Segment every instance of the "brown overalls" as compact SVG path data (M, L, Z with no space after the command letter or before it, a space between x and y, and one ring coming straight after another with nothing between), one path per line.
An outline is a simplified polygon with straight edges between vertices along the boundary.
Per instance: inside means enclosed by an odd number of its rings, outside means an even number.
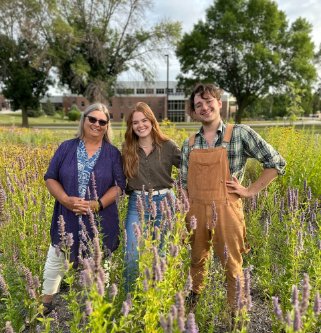
M190 217L195 216L197 220L197 227L194 231L191 238L191 245L192 249L191 258L191 274L193 281L193 292L200 293L203 288L203 281L205 273L205 264L208 257L211 244L214 248L216 255L218 255L223 266L226 269L228 301L232 308L235 308L236 280L238 276L243 287L242 257L242 253L246 252L245 241L246 231L242 203L241 199L236 194L228 194L227 190L226 181L231 179L226 146L229 144L232 135L233 125L227 125L222 146L208 149L192 149L190 153L189 158L189 162L187 186L190 205L190 209L186 217L187 227L190 231ZM214 200L217 217L215 221L213 220L213 202ZM192 148L195 140L195 134L189 140L189 146Z

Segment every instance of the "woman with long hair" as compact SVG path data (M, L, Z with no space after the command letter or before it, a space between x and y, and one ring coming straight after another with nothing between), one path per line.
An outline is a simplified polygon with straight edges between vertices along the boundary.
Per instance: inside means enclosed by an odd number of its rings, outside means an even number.
M127 127L122 152L124 172L127 178L126 192L129 196L128 209L126 219L126 231L127 235L126 252L126 262L127 264L125 274L127 290L129 290L136 277L137 264L136 263L138 257L137 246L137 241L134 230L134 224L140 224L140 212L138 211L137 202L138 197L145 201L144 205L145 209L145 223L152 224L152 227L159 226L162 216L160 209L160 202L168 195L174 196L171 190L174 181L171 177L173 165L178 168L180 164L180 148L162 132L153 112L149 106L143 102L138 102L130 114L127 120Z

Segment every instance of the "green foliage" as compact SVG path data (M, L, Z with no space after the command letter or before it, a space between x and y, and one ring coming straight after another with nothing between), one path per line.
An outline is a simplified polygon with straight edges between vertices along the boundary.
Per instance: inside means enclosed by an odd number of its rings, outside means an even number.
M28 117L32 117L34 118L39 117L43 115L43 110L39 107L35 109L28 108L30 109L27 109L27 113Z
M313 44L310 37L311 25L304 19L298 19L288 28L284 12L278 10L276 2L268 0L219 0L209 7L206 13L206 21L197 23L191 33L185 35L178 45L176 53L181 65L183 75L178 79L187 88L199 81L215 83L226 91L231 93L237 100L238 108L236 116L236 122L240 122L246 108L259 98L266 95L272 87L283 91L287 82L292 82L301 88L310 89L311 84L316 77L316 71L313 61Z
M28 128L28 109L36 110L39 106L39 101L47 90L50 83L48 76L51 65L46 53L46 47L43 42L44 40L40 32L41 25L37 23L39 18L37 15L41 7L36 1L25 1L23 2L14 0L12 1L0 1L0 42L1 46L0 51L0 81L3 86L2 92L6 98L12 100L12 105L15 110L22 109L22 125Z
M78 109L76 105L73 105L70 110L67 114L69 120L74 121L76 121L80 119L81 115L81 113L79 109Z
M93 0L69 1L60 0L54 2L45 0L44 12L48 11L55 14L45 24L50 33L50 53L59 71L61 82L68 85L72 92L85 95L89 100L97 100L112 96L117 76L128 69L133 69L140 73L146 79L151 79L153 75L146 59L158 56L175 44L180 36L181 27L179 22L161 22L154 26L139 18L147 12L149 4L147 0L129 1L97 1Z
M317 170L321 170L321 155L317 152L321 150L321 142L318 134L314 134L313 130L300 131L291 127L289 128L268 128L263 135L269 143L271 143L287 161L286 173L280 179L285 188L290 185L303 191L304 181L307 181L312 190L315 195L321 195L321 189L319 185L321 181L321 173Z
M295 117L298 116L302 115L304 111L302 105L302 95L305 91L304 90L297 87L292 83L288 81L287 90L288 90L287 95L289 96L287 108L287 112L291 117L291 115Z
M171 219L167 216L164 225L164 239L161 252L159 237L153 237L151 223L143 224L139 245L138 276L130 298L125 294L123 275L125 238L123 234L127 200L120 199L118 207L120 212L121 245L107 260L103 260L99 267L92 262L88 267L90 278L85 285L83 279L79 280L79 272L69 268L65 278L70 291L62 293L65 301L59 303L64 317L53 321L53 316L34 318L42 309L39 296L41 291L39 284L34 285L35 299L25 289L30 286L30 272L34 282L41 277L49 243L50 222L54 202L43 181L43 175L58 143L66 138L49 131L18 129L0 129L0 141L4 143L0 148L0 190L4 189L5 197L3 211L7 217L1 220L1 204L0 209L0 274L4 281L0 285L0 328L4 329L6 321L11 321L14 331L47 332L164 332L164 321L172 318L173 308L189 292L186 283L189 271L189 248L184 216L180 200L176 202L175 213ZM320 225L321 219L320 194L321 144L319 136L307 131L297 131L291 128L270 128L262 134L287 160L287 171L258 196L244 201L247 226L247 239L251 247L251 252L244 257L244 267L252 266L252 290L254 310L237 315L233 324L227 311L224 269L215 258L207 262L208 274L204 291L195 309L195 316L200 333L217 332L250 332L254 327L246 328L246 322L260 323L268 332L293 332L295 306L302 309L302 330L297 332L313 333L321 330L321 316L314 311L314 297L321 287ZM245 183L256 179L261 170L256 163L250 163L247 168ZM177 130L167 123L166 132L179 144L186 132ZM288 313L288 323L273 314L272 296L277 296L284 319ZM151 273L157 263L163 265L163 275L157 278ZM293 300L292 285L299 289L297 306ZM173 332L181 332L177 318L172 319ZM98 281L105 273L106 283L98 288ZM118 147L123 140L120 136L115 143ZM306 273L309 277L309 288L303 288L307 283ZM118 292L111 294L112 288L117 285ZM99 252L95 252L95 259L100 258ZM270 326L266 328L264 320L268 321ZM239 329L234 323L243 324ZM185 320L189 310L185 308ZM177 199L181 198L178 190ZM310 290L309 295L303 290ZM263 310L266 315L261 317Z
M47 115L51 116L55 114L55 108L53 104L51 103L49 99L42 105L43 112Z
M321 98L320 93L321 95L321 89L320 89L314 93L312 99L312 110L313 112L311 113L317 113L315 112L320 111L321 113Z

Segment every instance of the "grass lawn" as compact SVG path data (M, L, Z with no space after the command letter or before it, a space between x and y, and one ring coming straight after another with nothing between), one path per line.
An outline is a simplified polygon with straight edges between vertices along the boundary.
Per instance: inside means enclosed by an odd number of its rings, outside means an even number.
M75 122L70 121L67 119L63 119L59 116L58 115L52 116L48 116L45 115L43 116L35 118L28 117L30 127L31 126L36 125L64 125L77 126ZM0 123L1 125L12 126L21 126L22 121L20 112L7 113L3 114L0 111Z
M272 126L277 126L281 127L286 126L294 126L298 129L312 129L316 133L321 133L321 121L314 121L313 124L310 119L300 120L292 123L281 120L274 121L274 120L263 121L251 120L244 120L243 123L248 124L254 129L261 133L264 129ZM78 122L67 120L69 119L62 119L60 115L49 116L46 115L35 118L28 117L30 127L51 127L59 129L59 127L64 128L69 127L76 130L78 126ZM22 122L21 116L21 112L14 112L9 114L0 112L0 126L11 126L20 127ZM197 122L182 122L178 123L174 123L177 129L184 129L188 132L195 132L201 125ZM113 129L125 131L126 126L125 122L112 122ZM165 124L161 123L161 126L172 126L170 122Z

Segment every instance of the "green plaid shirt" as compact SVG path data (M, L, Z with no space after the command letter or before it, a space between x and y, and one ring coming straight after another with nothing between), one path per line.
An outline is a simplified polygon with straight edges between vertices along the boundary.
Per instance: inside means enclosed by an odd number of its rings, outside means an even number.
M284 174L284 171L286 163L283 157L257 133L247 125L239 124L234 125L231 141L227 146L230 171L231 175L237 177L240 182L242 181L244 174L246 162L248 158L254 158L260 162L261 162L264 168L275 168L278 172L278 174ZM207 149L213 147L221 146L226 128L226 125L221 122L217 132L216 141L210 147L203 136L203 130L202 126L196 134L194 145L190 148L189 145L189 139L185 140L182 147L181 171L181 179L183 188L187 188L187 180L188 168L189 154L192 149Z

